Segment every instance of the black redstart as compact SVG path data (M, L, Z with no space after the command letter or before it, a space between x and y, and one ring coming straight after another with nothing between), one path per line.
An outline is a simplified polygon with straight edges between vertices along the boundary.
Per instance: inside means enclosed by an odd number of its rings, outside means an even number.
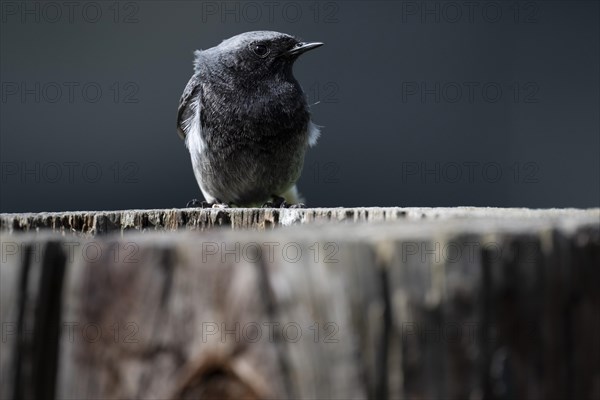
M320 132L319 127L312 123L306 98L292 71L293 64L300 55L323 44L303 42L290 35L269 31L245 32L224 41L218 46L195 52L194 74L188 83L180 100L178 111L178 133L185 141L190 153L195 177L207 202L191 201L188 206L208 205L253 206L285 206L299 203L296 182L301 175L306 148L315 144Z

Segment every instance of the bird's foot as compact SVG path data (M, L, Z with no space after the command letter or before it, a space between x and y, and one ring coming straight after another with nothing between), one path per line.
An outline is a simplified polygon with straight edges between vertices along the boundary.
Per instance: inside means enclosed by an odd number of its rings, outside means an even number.
M192 199L186 204L186 208L207 208L211 207L211 204L205 201L201 201L197 199Z
M287 204L284 198L279 196L273 195L272 197L272 201L269 201L263 204L262 208L285 208Z
M303 203L291 204L286 202L284 198L279 196L274 195L272 196L273 200L265 203L262 206L262 208L306 208L306 207Z
M228 208L229 204L223 203L217 200L211 203L210 203L206 201L200 201L196 199L193 199L186 204L186 208Z

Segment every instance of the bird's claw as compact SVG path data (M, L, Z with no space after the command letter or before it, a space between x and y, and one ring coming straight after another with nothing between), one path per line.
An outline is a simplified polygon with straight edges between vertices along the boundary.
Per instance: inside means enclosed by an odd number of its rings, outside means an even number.
M287 204L284 198L279 196L273 195L272 197L272 201L269 201L263 204L262 208L286 208Z
M186 208L207 208L211 207L211 204L205 201L201 201L197 199L192 199L186 204Z
M217 202L210 203L206 201L200 201L196 199L193 199L186 204L186 208L203 208L201 209L210 208L218 208L222 209L225 208L229 208L229 205L227 204L216 201Z
M267 202L262 205L262 208L306 208L306 206L302 203L293 204L287 203L283 197L275 196L273 196L273 201L271 201Z

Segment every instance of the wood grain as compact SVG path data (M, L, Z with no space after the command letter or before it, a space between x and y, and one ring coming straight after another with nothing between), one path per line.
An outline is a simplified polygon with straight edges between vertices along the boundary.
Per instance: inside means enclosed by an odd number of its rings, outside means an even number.
M600 256L599 210L550 211L481 210L470 217L461 211L431 210L429 216L388 218L394 211L383 212L368 222L332 223L343 211L315 218L310 210L296 226L257 229L271 211L242 224L246 229L161 229L157 232L122 230L122 222L96 236L81 226L77 235L47 231L2 233L1 295L2 334L0 368L2 398L101 399L296 398L460 399L563 398L594 399L600 395L600 296L598 291Z

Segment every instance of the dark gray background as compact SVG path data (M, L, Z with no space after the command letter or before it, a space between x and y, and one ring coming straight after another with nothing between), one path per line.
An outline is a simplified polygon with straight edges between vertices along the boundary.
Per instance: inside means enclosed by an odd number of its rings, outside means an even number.
M1 212L181 207L200 193L192 173L189 156L175 129L177 101L192 71L192 50L214 46L225 38L249 30L278 30L327 44L301 58L294 69L309 98L315 123L325 126L317 147L309 150L299 187L311 206L463 206L594 207L600 202L599 2L595 1L504 2L417 2L390 1L308 2L201 2L197 1L83 2L71 8L62 3L2 2L1 38Z

